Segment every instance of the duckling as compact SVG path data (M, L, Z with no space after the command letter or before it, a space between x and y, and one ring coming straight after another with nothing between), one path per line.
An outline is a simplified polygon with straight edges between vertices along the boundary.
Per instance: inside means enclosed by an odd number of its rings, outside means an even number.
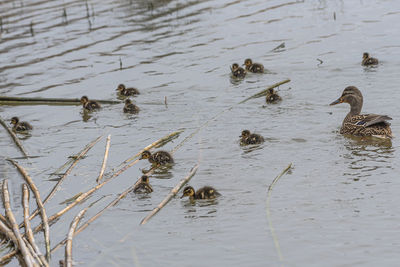
M12 117L11 120L11 124L13 124L12 130L16 132L22 132L30 130L34 129L33 128L28 122L20 122L18 117Z
M156 151L156 152L152 154L150 151L146 150L142 152L140 160L141 159L148 159L150 163L155 164L164 165L174 163L174 161L170 153L169 153L165 151Z
M231 68L231 72L233 77L242 79L243 78L246 76L246 71L236 63L232 64Z
M129 113L133 114L138 113L140 109L134 104L132 102L130 99L126 99L125 101L125 105L123 109L124 114L125 113Z
M241 141L240 139L241 144L245 145L254 144L260 144L264 142L264 138L260 135L252 133L248 130L243 130L240 137L241 137Z
M217 190L210 186L205 186L197 190L197 192L195 192L194 188L190 186L188 186L184 188L183 193L181 197L182 198L188 195L190 200L199 199L214 199L219 196L221 195Z
M363 53L362 65L364 66L377 65L378 63L378 59L374 58L369 56L369 53L365 52L366 53Z
M266 98L266 102L269 103L276 103L282 100L282 99L273 88L271 88L267 90Z
M264 71L264 66L262 64L258 63L253 63L251 59L247 58L249 59L246 59L243 65L245 66L246 70L251 72L254 73L263 73Z
M82 96L80 100L80 101L82 104L84 109L91 111L96 109L100 109L101 108L100 104L95 101L91 100L89 100L87 96Z
M147 175L143 175L141 178L141 181L133 188L134 193L150 193L154 191L149 183L149 177Z
M138 89L134 88L126 88L124 84L119 84L116 90L117 90L120 95L125 96L131 96L139 94L139 93Z

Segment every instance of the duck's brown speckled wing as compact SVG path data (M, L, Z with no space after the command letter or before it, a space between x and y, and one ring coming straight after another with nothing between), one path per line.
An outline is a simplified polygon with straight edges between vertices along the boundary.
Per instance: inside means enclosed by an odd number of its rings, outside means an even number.
M392 138L392 132L390 127L390 123L386 121L393 119L388 116L384 115L370 114L363 114L361 115L356 115L346 119L345 120L340 131L341 134L349 134L357 136L379 136Z
M170 154L164 151L157 151L159 152L155 152L152 156L155 162L157 162L161 164L173 163L174 162Z

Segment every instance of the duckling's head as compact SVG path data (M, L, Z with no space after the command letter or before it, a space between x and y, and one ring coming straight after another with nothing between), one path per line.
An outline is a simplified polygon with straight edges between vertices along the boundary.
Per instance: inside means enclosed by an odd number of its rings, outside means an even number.
M121 91L127 88L125 86L124 84L119 84L116 90L119 91Z
M146 150L142 152L140 159L149 159L151 156L151 152L147 150Z
M250 136L251 132L248 130L243 130L240 137L245 138L249 136Z
M11 120L11 124L15 125L19 122L19 118L17 117L12 117Z
M365 52L363 54L363 59L365 59L369 58L369 53Z
M147 175L143 175L141 178L141 181L145 183L148 183L149 181L149 177Z
M239 68L239 64L235 63L233 63L231 69L233 71L237 70Z
M253 64L251 59L249 58L245 60L244 63L245 66L251 66Z
M188 186L184 188L183 193L181 197L182 198L186 196L187 196L191 197L195 195L195 191L193 187L189 186Z
M359 89L354 86L349 86L345 88L340 98L330 104L330 105L334 105L342 103L347 103L351 105L355 105L357 104L361 106L362 106L363 101L363 97Z
M130 104L133 102L129 99L126 99L125 102L126 105Z
M275 92L274 88L270 88L267 90L267 94L271 94L269 95L275 94Z
M82 96L80 100L81 104L84 104L88 102L89 100L87 96Z

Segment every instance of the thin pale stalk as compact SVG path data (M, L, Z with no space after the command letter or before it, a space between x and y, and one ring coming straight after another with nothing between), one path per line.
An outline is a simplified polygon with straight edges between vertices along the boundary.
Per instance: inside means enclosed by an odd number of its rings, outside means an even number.
M272 223L271 215L270 210L270 199L272 192L273 187L284 174L289 171L292 166L292 163L290 163L272 182L269 186L267 192L266 208L267 218L271 235L273 239L275 248L277 252L280 262L283 263L283 258L280 247L278 239L273 226Z
M47 266L45 267L49 266L44 256L41 252L35 241L33 233L31 227L29 217L29 190L27 185L25 184L24 183L22 188L23 194L23 211L24 219L25 233L27 240L31 245L34 251L40 259L42 265Z
M1 266L4 265L10 261L13 257L17 255L17 250L15 249L13 250L0 258L0 264Z
M287 83L291 81L290 79L287 79L280 82L274 84L270 86L266 89L262 90L262 91L247 98L239 102L238 104L242 104L242 103L246 102L251 99L256 98L262 97L266 95L268 90L279 86L283 84Z
M108 135L106 145L103 161L100 173L96 181L98 183L100 182L103 176L105 170L108 157L110 145L110 141L111 135Z
M38 265L43 266L45 266L42 262L41 258L39 256L34 249L29 241L24 237L23 236L23 241L24 241L28 249L32 256L34 261L33 263L34 267L37 267Z
M18 247L22 254L24 259L24 261L28 267L34 266L33 265L33 258L25 244L19 231L19 227L17 223L14 215L11 209L10 201L10 197L8 189L8 182L6 178L3 182L2 190L3 192L3 202L6 214L7 217L12 227L12 229L17 241Z
M191 170L188 175L177 184L169 193L159 205L155 208L141 221L140 225L142 225L146 223L156 214L176 195L184 185L188 183L193 176L195 175L197 170L199 166L197 163Z
M69 231L67 237L66 245L65 250L65 260L64 262L66 267L72 267L72 243L74 234L77 226L79 222L87 210L89 208L84 208L86 209L81 210L71 223Z
M45 98L23 97L14 97L0 96L0 104L19 105L81 105L80 99L78 98L69 99L63 98ZM95 101L104 104L120 104L121 102L122 101L106 100L93 100Z
M3 120L0 116L0 123L7 131L14 141L16 145L20 150L24 156L25 158L26 156L27 159L28 155L21 142L14 132L11 130Z
M49 262L50 258L50 244L49 229L48 218L42 201L40 195L40 193L33 181L24 168L14 161L9 159L13 164L15 166L16 166L19 171L22 175L32 191L34 193L37 205L41 215L42 221L43 226L44 224L44 236L46 247L46 257Z

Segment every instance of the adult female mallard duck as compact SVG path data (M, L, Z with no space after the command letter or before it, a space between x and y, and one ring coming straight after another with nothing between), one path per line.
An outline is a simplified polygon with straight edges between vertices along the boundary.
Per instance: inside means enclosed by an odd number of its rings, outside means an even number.
M248 130L243 130L240 137L241 137L240 142L243 145L255 144L259 144L264 142L264 138L260 135L252 133Z
M82 96L80 100L81 104L82 104L84 109L91 111L96 109L100 109L101 108L100 104L95 101L91 100L89 100L87 96Z
M378 63L378 59L374 58L369 56L369 53L365 52L366 53L363 53L362 65L364 66L377 65Z
M273 88L271 88L267 90L266 98L266 102L269 103L276 103L282 100L282 99Z
M195 192L194 188L190 186L188 186L184 188L183 193L181 197L182 198L186 196L187 196L191 199L189 200L200 199L214 199L219 196L222 195L218 192L213 187L209 186L205 186L199 189Z
M138 89L134 88L126 88L124 84L119 84L116 90L117 90L120 95L125 96L131 96L139 94L139 93Z
M125 113L129 113L133 114L138 113L140 109L135 104L134 105L130 99L126 99L125 101L125 105L123 109L124 114Z
M246 71L236 63L232 64L231 68L231 72L233 77L242 79L243 78L246 76Z
M33 128L28 122L20 122L18 117L12 117L11 120L11 124L13 125L12 130L16 132L24 132L30 130L34 129Z
M149 183L149 177L147 175L143 175L141 178L141 181L133 188L134 193L150 193L154 191Z
M262 64L258 63L253 63L251 59L249 59L249 58L245 60L243 65L245 66L246 70L251 72L254 73L263 73L264 71L264 66Z
M146 150L142 152L140 159L148 159L150 163L155 164L164 165L173 163L174 161L170 153L169 153L165 151L157 151L154 153L149 152L151 151Z
M368 114L360 114L362 108L363 102L363 97L360 91L354 86L347 86L344 90L340 98L330 104L331 105L335 105L341 103L346 103L350 104L350 111L344 119L342 125L340 132L341 134L345 134L364 137L369 136L377 137L382 138L392 138L392 133L390 125L387 121L393 119L386 115Z

